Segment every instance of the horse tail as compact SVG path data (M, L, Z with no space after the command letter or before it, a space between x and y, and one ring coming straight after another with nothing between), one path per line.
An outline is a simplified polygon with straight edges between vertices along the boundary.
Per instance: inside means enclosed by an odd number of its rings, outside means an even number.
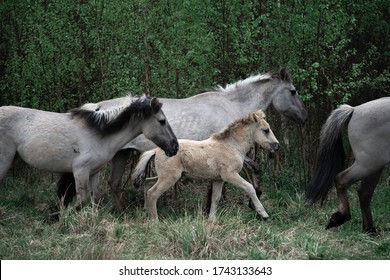
M316 162L311 180L308 185L306 193L306 199L311 205L319 200L323 203L333 183L336 176L344 167L346 156L343 148L342 135L342 129L349 121L355 108L348 105L343 105L333 111L326 121L321 130L320 137L320 142L318 150Z
M64 173L60 178L57 184L57 192L58 198L62 201L64 206L68 206L72 201L74 196L76 196L76 188L75 179L73 175L73 173Z
M135 188L138 188L144 184L146 177L148 168L150 165L151 160L155 157L156 151L157 150L151 150L143 153L140 157L139 161L134 169L134 170L131 177L133 184Z

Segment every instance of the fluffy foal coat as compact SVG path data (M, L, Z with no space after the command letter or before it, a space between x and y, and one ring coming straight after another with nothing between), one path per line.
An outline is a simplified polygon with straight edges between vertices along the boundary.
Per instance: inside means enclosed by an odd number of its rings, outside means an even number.
M241 177L239 174L243 166L244 159L246 154L255 142L271 152L277 151L279 143L265 119L264 113L260 110L246 116L232 123L227 127L218 133L213 134L210 138L202 141L184 140L179 140L179 148L178 152L175 156L168 158L161 149L157 148L153 150L143 153L132 175L135 186L141 185L145 180L145 176L148 165L152 158L155 157L155 167L158 178L153 187L148 190L146 199L147 201L146 205L150 212L153 220L158 221L156 203L159 197L176 183L181 178L183 171L189 178L207 179L215 182L213 190L211 207L209 217L214 222L217 205L221 196L223 182L229 182L243 189L249 196L254 204L256 210L260 216L264 219L268 218L268 215L258 198L252 185Z

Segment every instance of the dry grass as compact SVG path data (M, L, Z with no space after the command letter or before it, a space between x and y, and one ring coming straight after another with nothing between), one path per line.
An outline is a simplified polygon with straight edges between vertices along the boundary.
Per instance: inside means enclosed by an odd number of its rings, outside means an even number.
M48 223L47 218L50 211L49 205L55 201L55 177L35 171L29 170L23 176L9 176L2 188L2 194L0 198L0 259L284 259L390 259L390 211L388 202L390 197L389 179L388 174L378 188L373 200L374 216L380 235L373 237L361 233L360 213L356 196L350 192L353 218L350 222L339 228L325 231L324 226L329 216L338 205L332 195L325 206L308 208L304 206L302 192L292 186L280 185L265 187L262 201L271 217L267 222L258 220L255 214L246 206L247 200L241 191L229 186L225 200L220 203L217 223L210 223L202 212L207 183L201 182L185 182L180 185L176 192L172 191L159 200L158 209L161 220L158 224L151 223L144 212L141 201L124 213L118 213L113 207L110 193L105 189L103 206L98 210L90 206L77 213L69 209L63 209L60 221L56 223ZM142 192L135 194L131 192L133 197L142 198Z

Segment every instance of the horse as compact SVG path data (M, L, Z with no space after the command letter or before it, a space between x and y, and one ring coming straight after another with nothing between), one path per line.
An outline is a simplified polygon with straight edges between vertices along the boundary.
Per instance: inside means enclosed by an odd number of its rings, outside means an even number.
M290 73L286 68L274 73L269 72L255 75L228 85L212 89L188 98L180 99L160 98L164 105L164 111L176 136L181 139L200 140L207 139L213 133L217 132L234 120L257 110L265 110L272 105L277 111L287 118L303 125L307 119L307 112L296 88L293 84ZM109 183L113 194L115 203L118 209L124 210L127 206L122 194L120 186L128 158L132 156L130 150L135 150L141 153L157 147L150 141L141 135L125 145L114 157L112 161ZM126 101L126 98L117 98L94 104L89 104L89 108L110 108ZM246 157L243 165L252 171L252 177L256 178L258 171L253 161ZM251 179L260 198L261 189L255 184L258 179ZM59 195L64 195L64 190L58 188ZM210 205L211 197L210 191L207 205Z
M11 166L16 153L29 165L42 170L57 173L73 173L75 180L77 198L75 207L78 211L87 201L88 188L92 190L94 203L98 203L99 199L98 190L98 172L123 146L141 133L164 150L167 156L172 156L176 154L178 149L178 142L161 108L162 104L155 98L147 96L142 96L129 103L118 105L110 110L88 110L84 108L73 109L66 113L58 113L20 107L10 106L0 107L0 184Z
M326 229L340 226L351 219L350 209L347 192L348 187L356 182L361 181L358 192L363 224L363 232L370 233L376 233L372 218L371 202L374 191L384 168L390 161L390 96L365 103L355 107L343 105L333 111L328 118L322 128L320 135L320 142L317 154L317 159L312 177L307 187L306 198L308 204L312 204L320 200L322 205L334 182L336 187L339 204L338 211L333 213L327 225ZM347 125L348 138L354 157L354 163L345 170L345 155L343 147L342 134L343 128Z
M184 172L188 178L213 180L214 184L212 192L212 200L210 209L209 218L212 222L216 220L216 208L222 192L222 186L223 182L228 182L244 190L250 198L257 212L263 219L267 219L268 215L257 196L255 191L252 185L241 177L239 173L243 167L244 159L246 154L253 145L257 143L265 149L274 152L279 149L279 143L265 119L263 111L259 110L233 122L225 128L219 132L211 135L208 139L200 141L183 139L179 139L179 148L178 153L174 156L169 158L158 148L146 152L142 154L139 161L134 170L132 177L135 186L142 185L145 179L149 163L154 156L155 160L155 168L157 175L157 182L147 192L147 207L150 212L152 220L158 221L157 209L156 204L159 197L179 180Z

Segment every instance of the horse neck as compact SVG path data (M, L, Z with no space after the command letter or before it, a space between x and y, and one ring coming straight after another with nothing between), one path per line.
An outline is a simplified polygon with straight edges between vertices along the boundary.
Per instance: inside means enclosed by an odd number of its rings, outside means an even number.
M253 130L253 124L248 124L250 125L243 125L233 128L231 132L229 137L224 141L228 143L229 143L235 147L241 154L246 155L247 153L254 144L255 142Z
M274 79L258 83L248 84L250 85L237 86L237 88L229 90L223 94L227 97L226 98L235 104L240 113L244 115L255 111L260 109L265 111L272 103L272 101L274 94L274 90L276 86Z
M142 120L138 120L137 118L131 120L120 130L103 138L108 144L110 148L110 150L115 151L115 152L119 150L132 140L142 133L140 122L142 122Z

